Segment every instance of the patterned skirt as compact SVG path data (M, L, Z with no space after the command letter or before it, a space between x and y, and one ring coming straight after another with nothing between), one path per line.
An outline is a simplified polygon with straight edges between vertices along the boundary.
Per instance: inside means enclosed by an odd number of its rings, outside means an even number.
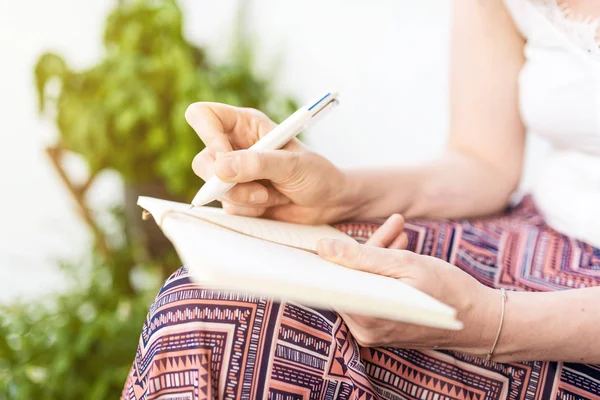
M167 280L153 303L143 327L136 356L121 399L193 400L198 399L438 399L600 399L600 366L558 362L530 362L496 363L450 351L419 351L396 348L366 348L357 345L343 320L333 311L312 309L292 302L277 303L262 297L203 289L192 283L185 268L181 268ZM446 260L472 275L485 285L521 291L549 291L600 285L600 250L557 233L546 225L530 199L526 199L502 216L474 221L410 221L405 228L409 236L409 250ZM343 223L337 227L361 241L365 240L383 221Z

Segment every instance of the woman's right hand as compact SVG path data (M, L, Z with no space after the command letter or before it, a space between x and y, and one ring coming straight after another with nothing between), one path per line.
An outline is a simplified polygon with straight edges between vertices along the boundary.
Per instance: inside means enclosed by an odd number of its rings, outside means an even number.
M285 221L308 224L331 223L352 217L357 207L355 189L347 176L326 159L311 150L296 139L292 140L280 150L254 152L246 150L276 126L266 115L257 110L214 103L199 102L191 105L186 112L186 119L207 147L195 157L192 165L194 172L205 181L215 174L223 181L238 183L221 200L225 211L232 214L251 216L260 216Z

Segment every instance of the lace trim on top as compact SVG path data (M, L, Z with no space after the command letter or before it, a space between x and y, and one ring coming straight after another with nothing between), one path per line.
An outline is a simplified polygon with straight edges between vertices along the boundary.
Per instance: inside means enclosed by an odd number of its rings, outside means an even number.
M533 2L550 22L566 34L573 43L577 46L592 54L600 56L600 18L586 17L578 14L565 4L561 4L556 0L539 0Z

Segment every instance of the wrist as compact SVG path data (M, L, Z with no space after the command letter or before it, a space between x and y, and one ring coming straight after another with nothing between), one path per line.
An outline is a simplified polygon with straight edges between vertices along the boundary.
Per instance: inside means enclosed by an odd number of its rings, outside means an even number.
M419 210L412 211L415 207L415 203L419 203L423 190L423 183L426 179L426 170L419 167L403 167L399 168L363 169L347 170L341 171L341 189L335 192L339 193L335 206L336 210L334 220L385 218L395 213L399 213L406 217L411 218L423 215Z
M339 213L338 220L358 219L369 218L370 211L376 208L377 199L380 195L372 181L366 180L364 174L359 171L353 170L341 171L342 177L342 188L340 191L340 196L338 202Z
M469 295L465 305L458 310L458 319L464 322L463 330L458 332L453 350L462 352L479 357L485 357L492 347L497 333L500 326L502 301L500 290L490 288L479 284L479 290L473 292Z

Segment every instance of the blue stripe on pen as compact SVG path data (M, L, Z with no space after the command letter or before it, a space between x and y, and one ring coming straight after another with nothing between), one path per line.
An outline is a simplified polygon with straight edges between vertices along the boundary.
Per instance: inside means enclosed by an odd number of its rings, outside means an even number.
M330 96L331 93L328 93L324 96L314 104L307 110L311 111L314 108L326 98L329 96Z

